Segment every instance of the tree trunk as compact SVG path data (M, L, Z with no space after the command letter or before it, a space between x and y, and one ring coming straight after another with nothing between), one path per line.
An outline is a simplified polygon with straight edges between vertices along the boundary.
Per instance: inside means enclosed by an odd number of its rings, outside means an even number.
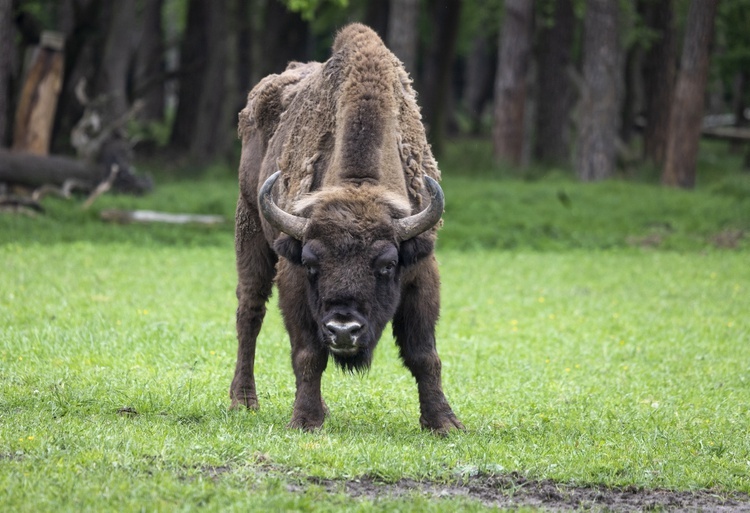
M371 28L380 36L383 41L387 41L387 35L389 20L390 2L387 0L380 0L367 2L364 14L363 23Z
M165 58L164 34L162 24L162 9L164 0L146 0L142 16L142 32L136 55L135 77L135 89L138 96L143 100L144 104L139 114L139 118L148 121L162 121L164 117L165 99Z
M227 66L227 33L226 4L225 0L189 0L187 27L181 49L180 69L181 73L179 101L170 144L174 150L188 153L195 163L204 163L224 152L230 132L227 107L227 101L233 100L225 89Z
M59 0L56 4L55 9L56 29L66 35L66 43L67 41L67 37L74 31L76 20L75 18L76 0Z
M0 0L0 149L8 146L9 121L12 116L10 109L10 101L12 66L12 56L14 52L14 31L12 21L12 0Z
M713 35L715 18L718 0L692 0L688 15L682 54L670 115L662 180L664 185L688 188L693 188L695 184L695 172L704 106L704 98L709 69L710 51Z
M481 120L485 107L492 99L497 66L497 37L492 37L480 33L473 38L470 52L466 59L465 82L464 94L465 104L471 123L471 132L477 136L481 130Z
M642 93L642 73L640 73L642 66L642 49L640 45L636 43L631 45L624 57L624 67L623 84L624 88L622 100L621 119L621 123L619 135L624 144L628 145L632 140L636 125L636 119L640 109Z
M572 51L574 35L575 19L572 0L558 0L551 26L542 28L539 37L537 99L536 134L534 153L536 159L549 164L570 164L570 116L574 101L574 90L569 76L572 63Z
M750 70L743 69L737 73L734 79L733 89L732 110L734 114L735 120L734 126L738 128L743 128L747 126L749 121L745 116L745 112L747 108L746 93L750 91ZM741 153L744 148L743 144L734 140L730 145L730 150L734 153Z
M258 65L254 83L271 73L281 73L286 67L289 61L294 60L308 61L313 57L307 53L307 49L309 26L301 17L299 13L289 11L280 0L268 0L262 16L262 24L258 33L258 42L255 49L257 53L255 61Z
M424 65L424 72L420 82L420 91L428 138L436 155L441 155L445 134L447 117L446 112L447 97L454 59L461 5L461 0L447 0L439 2L432 2L430 11L432 34Z
M105 26L107 31L105 45L101 63L97 75L94 90L95 96L103 96L107 99L103 113L105 120L110 121L117 119L127 112L129 108L129 101L127 92L128 78L128 72L133 59L135 48L135 39L133 33L136 17L134 0L122 0L108 4L105 14L108 18Z
M504 17L500 35L498 64L495 87L495 104L493 138L494 154L497 159L517 166L522 163L525 130L524 125L527 90L527 77L531 46L533 22L533 2L526 0L506 0Z
M578 146L576 160L576 167L579 178L584 181L592 181L608 178L614 174L616 161L616 144L619 114L617 80L620 76L618 69L618 3L608 0L587 0L584 24L583 57L583 81L579 109Z
M645 108L647 121L643 136L645 157L660 166L663 164L675 76L675 65L676 57L673 0L663 0L656 2L650 1L645 4L645 15L647 26L657 33L657 38L645 55L643 71L645 84Z
M66 35L65 49L66 59L63 86L56 115L52 153L66 153L72 150L70 134L73 128L79 121L84 110L75 93L75 88L83 78L87 80L89 95L93 94L93 87L98 69L100 69L105 41L106 31L99 28L107 22L103 15L103 2L99 0L63 0L57 4L57 28Z
M416 75L418 39L419 0L391 0L390 5L387 34L387 43L389 48L403 63L408 73L412 76Z
M238 111L244 107L248 93L252 87L252 65L253 61L252 54L253 30L252 23L252 8L254 3L249 1L237 1L235 4L235 14L237 26L237 36L236 40L237 44L237 57L236 76L238 95Z
M15 118L13 150L45 155L49 150L58 98L62 85L64 66L64 56L62 50L65 41L59 33L45 32L33 58L26 76Z

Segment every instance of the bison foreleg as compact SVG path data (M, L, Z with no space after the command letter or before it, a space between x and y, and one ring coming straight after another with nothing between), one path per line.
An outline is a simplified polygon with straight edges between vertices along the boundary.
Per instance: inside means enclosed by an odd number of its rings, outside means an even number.
M441 377L441 363L436 349L435 336L435 327L439 313L439 276L435 260L431 258L421 262L415 270L415 278L406 285L403 292L400 305L393 320L393 332L400 350L400 356L417 381L421 413L420 420L421 426L440 435L446 435L451 429L464 429L462 424L453 412L442 390Z
M277 257L267 243L261 230L257 209L253 208L241 197L238 203L236 219L236 235L235 239L238 280L237 292L238 304L236 322L238 341L238 349L235 373L230 387L231 409L243 406L253 409L258 409L258 403L254 378L254 361L257 338L266 312L266 303L271 294Z
M305 297L305 277L296 269L291 268L286 260L282 259L279 266L278 286L279 292L279 303L290 338L292 357L292 364L296 380L296 391L292 417L287 427L312 431L321 427L328 412L327 408L321 394L321 379L328 363L328 353L317 338L316 324L310 313L306 302L299 299Z
M321 394L321 379L327 363L327 354L323 348L307 348L293 349L292 361L296 380L296 391L292 417L287 427L311 431L322 427L327 410Z

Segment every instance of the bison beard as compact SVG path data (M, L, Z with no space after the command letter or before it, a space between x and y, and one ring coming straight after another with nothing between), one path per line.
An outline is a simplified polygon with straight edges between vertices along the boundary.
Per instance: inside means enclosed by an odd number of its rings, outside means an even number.
M279 303L290 339L297 388L290 427L312 430L322 426L327 411L319 386L330 356L339 367L350 372L368 370L381 333L390 320L402 360L417 381L422 427L441 434L463 427L450 408L441 387L441 365L435 345L435 326L439 313L439 276L433 251L436 232L443 209L443 194L437 182L440 175L426 141L411 83L401 65L372 30L358 23L344 28L335 40L333 56L325 63L291 64L283 74L266 77L249 94L247 107L240 113L240 133L243 143L239 175L240 189L236 218L238 359L230 391L233 407L258 408L254 377L255 346L275 277L279 292Z

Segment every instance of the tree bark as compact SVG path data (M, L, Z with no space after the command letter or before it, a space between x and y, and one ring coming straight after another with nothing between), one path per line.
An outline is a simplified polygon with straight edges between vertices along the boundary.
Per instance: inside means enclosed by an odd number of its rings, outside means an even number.
M237 111L241 110L245 105L248 92L252 87L252 68L253 61L252 54L253 32L251 10L255 3L248 1L239 1L235 3L235 14L237 26L237 72L236 76L238 95L239 101Z
M419 0L391 0L390 5L387 34L387 41L389 49L401 60L410 75L416 76L418 37Z
M101 63L96 78L94 90L94 96L104 96L107 100L102 113L106 121L117 119L127 112L129 108L129 101L127 92L128 74L133 59L136 46L133 28L136 24L135 0L121 0L107 5L105 13L108 18L106 25L107 34Z
M692 0L689 10L681 60L670 115L662 180L663 185L686 188L694 188L696 179L695 172L704 106L704 98L709 69L710 51L714 29L714 21L719 0Z
M623 78L622 83L624 87L621 103L621 121L620 125L619 136L623 143L627 146L632 140L636 125L636 119L640 110L642 87L642 75L640 71L642 67L643 53L641 46L637 43L632 45L624 54Z
M387 41L387 35L389 23L390 2L387 0L380 0L367 2L364 14L363 23L367 25L375 31L380 36L383 41Z
M258 43L256 47L257 57L255 61L258 65L254 82L258 81L267 75L273 73L281 73L286 67L289 61L294 60L309 61L312 56L308 54L307 49L309 26L301 17L299 13L288 10L283 3L278 0L271 0L266 2L266 6L262 15L262 26L258 33Z
M480 34L473 38L470 52L466 59L466 76L464 92L465 104L471 123L471 132L477 136L481 130L481 120L485 107L492 99L497 66L497 37Z
M83 78L88 82L88 93L92 96L97 72L100 68L106 40L106 31L100 28L108 22L103 15L103 0L61 0L56 6L58 22L57 28L66 35L65 49L66 59L63 86L56 115L52 153L66 153L72 150L70 134L74 126L79 122L84 110L75 93L75 88Z
M37 48L26 76L15 118L13 150L45 155L49 152L53 126L59 94L62 87L64 64L63 39L59 33L46 32L42 36L42 40Z
M533 21L533 2L526 0L506 0L504 17L500 34L498 63L495 87L495 104L493 137L495 158L517 166L522 162L524 143L524 126L527 86L528 63L530 57Z
M534 155L536 159L549 164L570 164L570 116L574 101L574 89L569 76L572 63L572 50L575 22L575 17L572 0L557 0L551 27L543 27L539 35L537 103Z
M14 31L12 21L12 0L0 0L0 149L8 146L9 121L12 116L10 109L10 101L12 66L12 57L14 50Z
M645 157L659 166L663 165L669 120L676 70L675 62L676 56L673 0L662 0L657 2L650 1L645 4L645 12L646 24L658 34L657 39L645 54L643 71L645 84L645 108L647 121L643 136Z
M737 73L734 79L733 90L732 108L735 118L734 126L738 128L743 128L747 126L749 121L745 116L745 112L747 108L746 92L750 92L750 70L743 69ZM738 142L734 141L730 145L730 150L734 153L740 153L744 149L744 145Z
M232 95L227 95L225 89L227 66L227 33L226 4L225 0L191 0L189 4L187 25L181 49L180 69L181 73L179 101L170 144L174 150L187 153L197 163L203 163L222 154L226 147L230 133L227 106L227 101L232 101Z
M135 89L139 97L143 100L144 104L139 114L139 118L148 121L162 121L164 117L165 99L165 62L164 57L165 49L162 22L162 14L163 0L146 0L141 21L142 30L136 56L135 77Z
M454 60L456 43L461 6L461 0L446 0L439 2L431 2L430 14L431 18L432 35L424 65L424 71L420 83L420 91L428 138L436 155L441 155L445 134L447 117L446 112L446 107L452 68Z
M616 161L616 141L618 132L619 106L617 85L619 60L618 55L618 3L608 0L587 0L584 24L583 59L583 81L579 109L578 148L576 158L576 167L579 178L584 181L600 180L610 177L614 174Z

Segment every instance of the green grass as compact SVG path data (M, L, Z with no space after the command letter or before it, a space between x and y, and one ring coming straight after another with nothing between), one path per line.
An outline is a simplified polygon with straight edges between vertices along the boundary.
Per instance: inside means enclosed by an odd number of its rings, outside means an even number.
M363 376L344 374L332 367L324 375L323 394L332 412L321 432L310 434L287 430L294 392L288 341L275 303L269 310L259 342L256 366L260 411L227 411L236 346L233 315L236 304L231 222L219 228L105 225L97 220L96 208L127 207L232 215L236 189L232 178L167 182L146 198L102 197L92 213L79 211L78 204L46 199L47 215L36 219L0 216L0 491L0 509L8 511L230 509L479 511L479 502L411 497L353 498L309 483L307 477L455 480L481 473L512 473L569 484L750 492L750 269L746 240L733 249L717 249L711 238L724 230L750 230L747 177L732 174L691 193L617 181L583 186L561 177L530 182L512 179L462 178L448 171L444 183L448 202L438 255L441 264L443 304L438 333L446 393L468 430L441 440L419 429L416 387L388 335L381 340L371 371ZM655 233L659 235L656 245L642 241ZM557 198L560 189L569 200L568 207Z

